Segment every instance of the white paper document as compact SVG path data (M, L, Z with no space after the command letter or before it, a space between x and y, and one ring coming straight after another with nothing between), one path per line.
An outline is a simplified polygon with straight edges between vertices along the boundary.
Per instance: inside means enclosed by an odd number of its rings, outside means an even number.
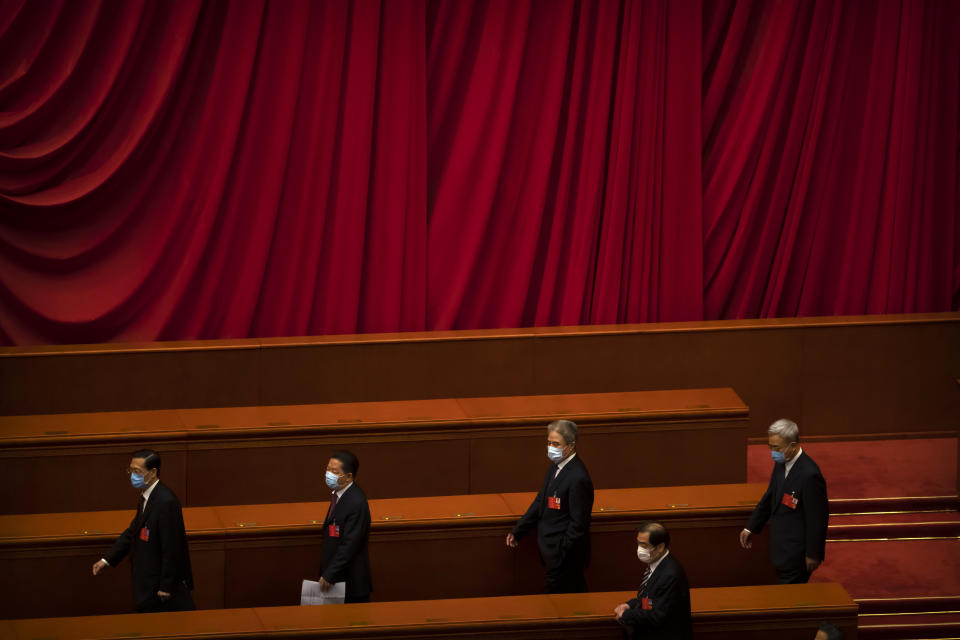
M334 583L331 588L326 591L321 591L319 581L303 580L301 591L301 605L343 604L345 597L345 582Z

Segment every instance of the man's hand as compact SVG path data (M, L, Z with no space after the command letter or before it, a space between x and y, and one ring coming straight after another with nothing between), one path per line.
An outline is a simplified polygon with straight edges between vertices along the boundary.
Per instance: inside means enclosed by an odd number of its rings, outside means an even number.
M333 585L333 584L327 581L321 576L319 582L320 590L325 592L329 590Z
M616 620L620 620L624 612L629 609L629 604L623 603L614 608L614 612Z
M747 549L752 549L752 534L748 529L743 529L740 533L739 538L740 544L742 548Z
M506 537L506 546L510 548L515 548L519 546L512 532L509 532Z
M171 596L171 594L162 590L157 590L157 594L161 601L165 601L168 600Z
M103 569L109 567L109 566L105 561L101 559L94 563L92 567L92 574L95 576L99 574Z
M805 558L806 565L806 569L808 573L812 573L814 571L819 567L822 562L822 560L815 559L810 557Z

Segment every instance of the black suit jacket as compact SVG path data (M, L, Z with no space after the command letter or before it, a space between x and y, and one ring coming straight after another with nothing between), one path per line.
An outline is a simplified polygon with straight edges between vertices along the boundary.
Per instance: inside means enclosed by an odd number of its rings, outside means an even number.
M322 561L321 576L330 583L346 581L346 595L360 597L368 596L372 590L372 583L368 551L368 542L371 520L367 498L362 490L357 484L353 484L344 492L330 516L324 522L321 553ZM330 536L330 525L339 526L339 537Z
M136 513L129 526L117 539L110 550L104 557L111 566L117 566L129 553L131 557L133 590L136 603L140 605L156 597L157 591L161 590L172 594L179 588L193 589L193 580L187 540L180 503L175 495L166 485L158 481L151 492L143 514Z
M687 640L692 638L691 606L688 582L683 568L671 553L663 559L651 576L647 584L647 596L651 601L651 609L643 610L639 591L637 598L631 599L627 604L631 607L622 614L620 623L632 629L637 637L654 640Z
M805 452L799 456L784 481L785 464L776 463L772 472L768 488L752 513L746 528L757 535L769 521L770 528L770 539L769 550L772 563L777 567L788 567L802 563L804 556L823 561L825 554L825 546L829 509L826 484L818 465ZM781 502L785 492L797 498L796 508L792 509Z
M594 490L590 476L579 455L567 463L556 478L557 464L551 464L545 476L543 485L531 505L511 531L517 540L526 535L533 526L538 526L538 542L542 561L549 568L555 568L568 561L588 566L590 558L590 537L589 532L594 495ZM548 501L552 496L560 499L559 509L549 508Z

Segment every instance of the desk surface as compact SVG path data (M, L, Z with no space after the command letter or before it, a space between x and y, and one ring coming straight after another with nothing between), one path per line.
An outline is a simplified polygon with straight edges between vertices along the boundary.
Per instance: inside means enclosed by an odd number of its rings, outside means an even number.
M322 607L279 607L185 612L168 614L149 614L13 620L0 624L0 630L13 630L11 637L25 640L46 637L56 637L61 639L139 637L143 638L230 637L246 634L288 636L301 632L338 637L409 631L441 633L480 627L490 631L528 626L555 625L609 624L615 629L612 612L615 606L633 596L634 592L605 592L599 593L519 596L377 603ZM691 598L694 624L724 619L779 618L812 613L832 618L856 616L857 606L840 584L831 583L795 585L692 589Z
M742 515L750 512L765 490L764 483L596 490L593 515L596 523L639 515L667 520L723 515ZM483 494L370 500L373 533L406 528L445 528L483 524L510 525L528 508L536 493ZM184 508L184 519L190 537L253 535L281 530L294 531L318 530L327 511L328 502L309 502ZM0 547L10 548L41 544L113 539L128 525L134 510L38 514L0 515Z
M711 388L655 391L419 400L138 411L0 416L0 446L26 446L46 443L147 438L180 439L199 435L205 438L230 435L255 436L262 433L287 433L323 427L324 432L366 430L375 427L380 432L396 429L435 430L439 428L496 423L537 424L564 417L584 422L646 421L668 418L693 418L718 415L745 418L749 410L731 388Z

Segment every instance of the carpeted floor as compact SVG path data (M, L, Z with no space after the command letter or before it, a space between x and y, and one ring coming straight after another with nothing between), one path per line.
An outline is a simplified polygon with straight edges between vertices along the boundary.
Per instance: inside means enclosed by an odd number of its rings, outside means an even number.
M884 513L867 513L855 515L847 514L830 514L829 525L859 525L879 522L892 523L920 523L943 522L960 522L960 512L954 511L938 511L932 512Z
M960 540L956 535L960 512L934 504L950 505L950 501L902 501L834 504L837 511L852 510L851 514L831 514L825 563L812 575L813 582L839 582L855 598L890 598L893 603L911 598L960 596ZM916 498L957 495L957 439L953 438L803 443L804 451L818 463L825 477L830 499ZM931 610L922 615L904 615L895 612L897 604L884 604L894 609L894 615L862 616L860 624L864 637L930 638L943 636L956 621L955 604L931 605ZM767 483L773 465L767 445L750 445L748 449L748 481ZM880 628L891 625L903 625L903 631ZM947 536L934 539L916 539L924 536ZM939 612L938 605L952 610Z
M960 539L943 540L897 540L866 542L828 542L825 563L812 575L813 582L839 582L856 598L872 598L906 596L952 596L960 594Z
M918 439L803 443L804 452L817 462L827 482L829 497L834 498L850 498L957 495L957 438L937 439ZM773 463L767 445L750 445L748 449L748 482L768 482Z

